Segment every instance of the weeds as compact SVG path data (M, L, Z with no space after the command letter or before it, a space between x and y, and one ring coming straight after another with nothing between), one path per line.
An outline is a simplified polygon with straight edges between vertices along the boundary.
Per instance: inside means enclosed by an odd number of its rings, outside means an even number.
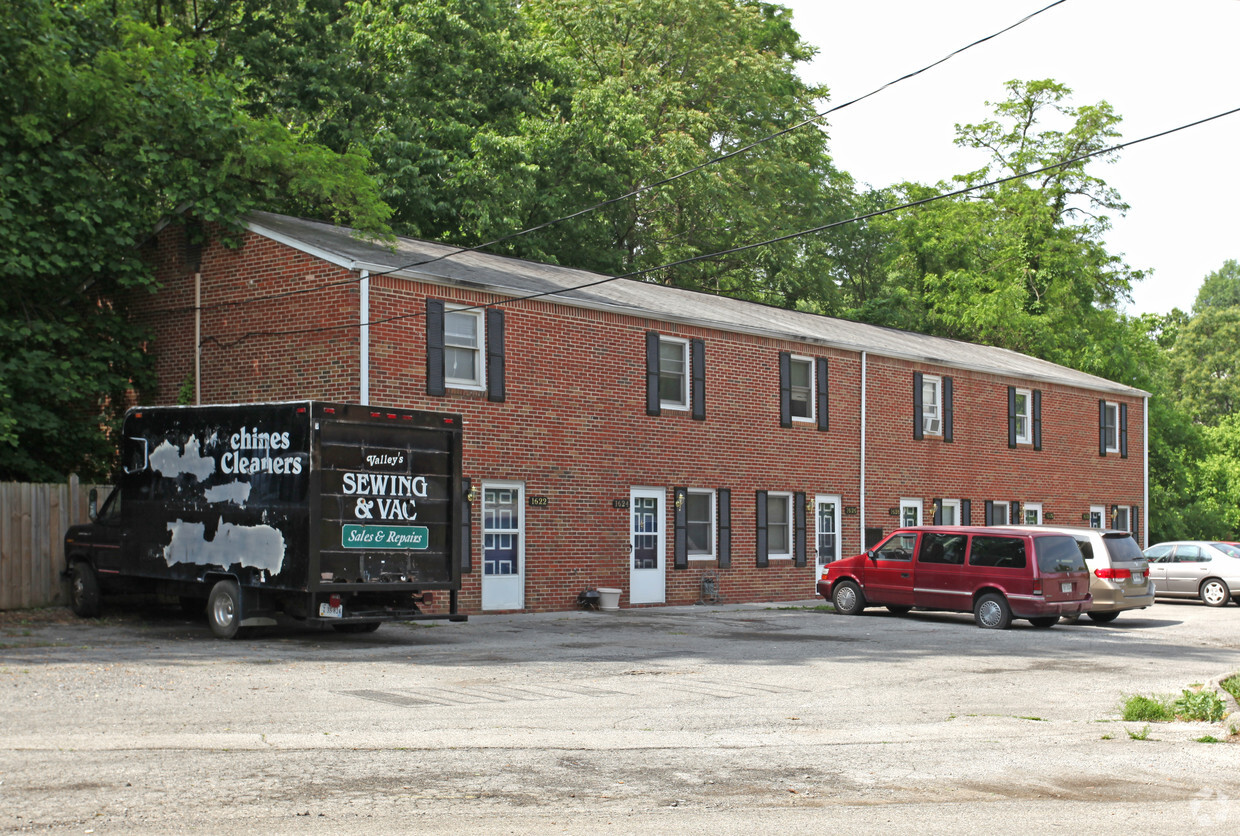
M1238 701L1240 701L1240 672L1221 681L1220 686L1229 693Z
M1138 731L1134 731L1130 729L1126 729L1129 738L1133 740L1144 741L1148 739L1151 729L1150 725L1147 723Z
M1219 743L1223 741L1210 735L1206 735L1195 739L1195 742L1204 743Z
M1130 722L1166 722L1174 719L1175 715L1170 705L1163 699L1138 695L1134 695L1127 698L1124 704L1121 719Z

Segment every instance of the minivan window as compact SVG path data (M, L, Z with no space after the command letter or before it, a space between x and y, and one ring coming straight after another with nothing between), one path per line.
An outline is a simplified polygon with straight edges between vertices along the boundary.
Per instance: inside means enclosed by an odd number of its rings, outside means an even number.
M949 534L929 532L923 534L918 559L920 563L945 564L958 565L963 564L967 537L961 534Z
M995 536L975 536L972 540L969 559L969 565L1002 568L1024 568L1026 564L1026 553L1024 540L1020 538ZM1079 558L1079 548L1077 552Z
M896 534L891 537L876 550L875 557L880 560L911 560L912 554L916 546L917 534Z
M1115 534L1113 535L1104 535L1104 542L1109 553L1112 561L1128 561L1141 560L1146 558L1131 535L1125 534ZM1085 555L1086 559L1090 557L1089 553Z
M1047 574L1080 571L1087 571L1077 542L1069 535L1038 537L1034 539L1035 547L1040 573Z

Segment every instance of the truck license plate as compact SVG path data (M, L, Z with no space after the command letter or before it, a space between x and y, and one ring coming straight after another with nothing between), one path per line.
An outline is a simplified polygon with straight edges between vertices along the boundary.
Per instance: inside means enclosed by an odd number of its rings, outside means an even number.
M1072 582L1061 582L1061 591L1065 593L1071 593L1074 587Z
M321 603L319 611L320 617L331 618L343 618L343 605L339 605L334 607L327 603Z
M1133 582L1139 584L1144 582L1144 573L1135 573L1135 571L1132 575Z

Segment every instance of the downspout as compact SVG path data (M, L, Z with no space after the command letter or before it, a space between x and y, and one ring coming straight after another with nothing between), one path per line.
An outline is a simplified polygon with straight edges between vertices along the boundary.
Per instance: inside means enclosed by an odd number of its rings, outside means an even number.
M860 477L859 481L860 495L860 540L861 550L865 550L866 494L866 451L867 417L866 383L867 379L867 352L861 351L860 413Z
M1148 548L1149 544L1149 411L1149 395L1144 395L1143 400L1143 486L1144 493L1142 507L1142 548Z
M195 271L195 304L194 308L195 314L194 343L195 347L194 370L195 392L195 405L201 405L201 353L202 349L201 336L201 271Z
M359 390L359 403L368 404L370 399L369 382L369 310L370 282L368 270L362 270L360 279L359 308L360 383Z

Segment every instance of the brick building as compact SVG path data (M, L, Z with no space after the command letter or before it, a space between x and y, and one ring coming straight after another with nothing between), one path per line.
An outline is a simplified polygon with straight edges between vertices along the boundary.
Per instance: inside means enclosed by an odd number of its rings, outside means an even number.
M1147 392L1009 351L664 287L399 238L393 245L362 240L346 229L277 215L254 214L236 247L212 237L203 247L186 247L182 226L165 226L148 246L164 289L134 304L138 318L153 329L160 387L154 401L169 404L194 387L201 404L312 398L461 413L465 420L465 475L472 483L470 568L460 598L465 611L567 609L587 587L619 587L624 605L691 603L713 593L730 602L812 597L819 562L853 554L903 522L995 524L1016 520L1129 527L1145 540Z

